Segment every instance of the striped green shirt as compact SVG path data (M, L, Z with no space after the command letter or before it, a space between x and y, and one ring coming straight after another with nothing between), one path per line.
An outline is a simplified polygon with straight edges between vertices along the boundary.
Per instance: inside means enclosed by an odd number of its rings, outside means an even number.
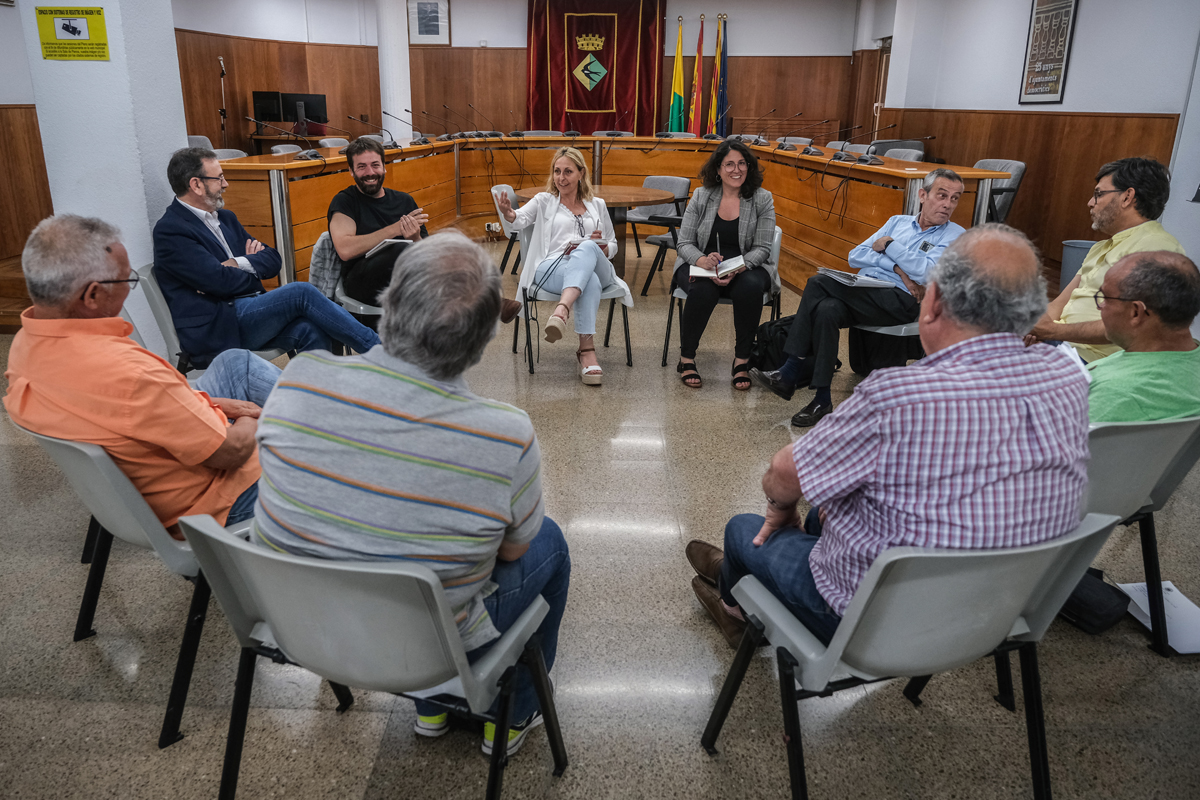
M407 560L427 565L439 576L468 652L499 636L482 602L496 587L490 579L501 541L522 544L533 540L542 525L544 511L540 480L540 452L529 416L519 408L473 395L462 378L446 383L429 378L419 368L391 356L378 345L365 355L340 358L321 352L302 353L288 364L264 407L257 433L262 470L254 528L255 541L286 553L344 560Z

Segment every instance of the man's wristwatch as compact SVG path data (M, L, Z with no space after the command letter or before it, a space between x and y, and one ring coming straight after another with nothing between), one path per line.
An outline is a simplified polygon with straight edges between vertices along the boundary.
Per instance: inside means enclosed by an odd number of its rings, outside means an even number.
M781 503L766 495L767 502L770 507L782 510L786 510L790 508L794 508L799 501L795 501L789 504Z

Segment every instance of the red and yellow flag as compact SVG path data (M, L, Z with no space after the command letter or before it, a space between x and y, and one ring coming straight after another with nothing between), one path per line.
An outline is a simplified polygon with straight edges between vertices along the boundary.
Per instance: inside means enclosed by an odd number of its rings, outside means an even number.
M702 90L702 73L704 17L702 14L696 53L691 98L688 116L687 131L699 136L702 132L703 99Z

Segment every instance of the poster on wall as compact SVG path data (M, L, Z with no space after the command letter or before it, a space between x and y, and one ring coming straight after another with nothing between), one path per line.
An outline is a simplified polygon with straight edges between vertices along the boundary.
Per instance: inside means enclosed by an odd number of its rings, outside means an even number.
M1053 103L1062 103L1077 5L1076 0L1033 0L1022 84L1019 100L1020 104Z
M42 56L44 60L84 61L89 60L110 61L103 7L72 8L68 7L35 7Z
M450 45L450 29L448 0L408 0L409 32L409 43L417 45L423 44Z

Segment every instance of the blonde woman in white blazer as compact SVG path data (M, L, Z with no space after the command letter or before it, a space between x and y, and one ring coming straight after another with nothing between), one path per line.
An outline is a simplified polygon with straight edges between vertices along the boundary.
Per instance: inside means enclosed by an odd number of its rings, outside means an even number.
M579 337L578 358L584 385L602 384L603 372L597 361L594 343L597 316L602 292L615 284L624 288L624 304L632 307L632 296L626 284L617 277L609 259L618 252L615 233L604 201L593 195L586 162L579 150L564 146L555 152L546 188L519 209L513 210L506 194L497 195L500 210L506 220L520 230L533 224L518 290L535 286L560 295L561 299L543 328L546 342L555 342L565 334L567 321L574 315L574 329Z

